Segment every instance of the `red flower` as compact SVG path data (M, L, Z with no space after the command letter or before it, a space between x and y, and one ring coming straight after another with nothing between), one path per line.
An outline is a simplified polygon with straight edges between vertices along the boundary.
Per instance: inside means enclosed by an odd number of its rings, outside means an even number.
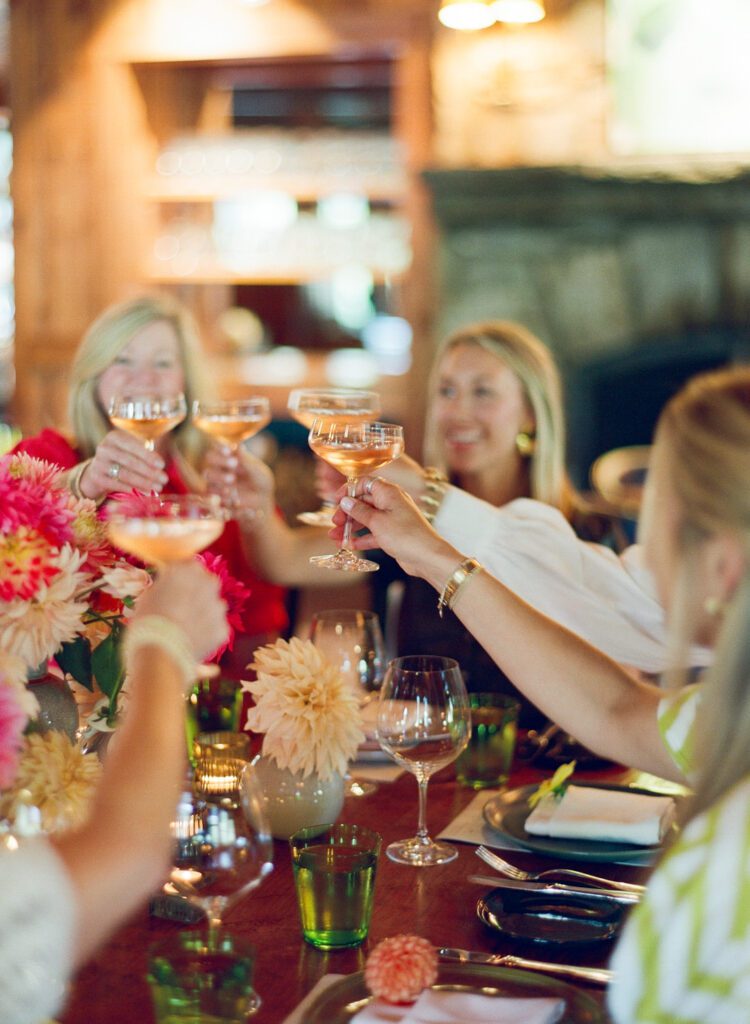
M230 573L225 560L222 556L204 552L197 556L207 569L219 577L221 588L221 596L227 605L227 620L229 627L229 634L226 643L219 648L207 660L211 661L218 660L227 648L232 651L235 633L243 629L243 620L242 615L247 600L250 595L250 590Z

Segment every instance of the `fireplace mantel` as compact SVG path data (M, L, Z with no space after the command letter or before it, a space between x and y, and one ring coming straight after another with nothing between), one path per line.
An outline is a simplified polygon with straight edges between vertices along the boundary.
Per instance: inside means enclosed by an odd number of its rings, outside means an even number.
M750 347L750 168L726 164L709 166L633 167L539 167L496 169L433 169L425 172L439 226L441 281L436 322L436 339L478 320L509 319L525 324L552 349L567 378L572 465L581 480L599 445L647 442L659 404L682 379L678 368L693 372ZM646 368L635 389L641 397L634 405L643 420L640 436L635 430L635 412L628 407L616 422L613 411L618 400L633 395L621 383L599 403L605 411L603 419L591 420L597 401L591 381L612 372L611 381L632 362L631 369ZM614 433L617 424L624 423L622 437Z
M675 167L581 166L542 167L427 169L422 173L432 193L434 210L440 225L451 228L466 227L489 223L564 225L597 219L665 221L684 220L726 221L750 219L750 168L744 165L688 165Z

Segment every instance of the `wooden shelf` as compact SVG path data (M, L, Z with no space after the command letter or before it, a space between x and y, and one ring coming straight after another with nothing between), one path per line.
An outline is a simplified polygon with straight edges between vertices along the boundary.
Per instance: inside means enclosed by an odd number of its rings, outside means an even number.
M274 269L265 268L256 272L233 271L225 267L208 265L189 272L171 271L164 267L147 267L144 272L145 279L154 284L179 284L200 285L215 284L238 285L302 285L326 280L342 268L352 264L343 262L340 266L310 266ZM369 267L370 271L376 284L392 283L402 279L407 270L389 272L381 269Z
M334 193L354 193L364 195L372 202L394 205L403 204L406 185L403 176L389 175L366 177L330 176L318 177L308 174L290 175L203 177L193 180L187 177L177 178L160 177L151 179L145 186L144 196L151 201L167 203L210 203L223 199L234 198L260 191L282 191L299 201L311 203Z

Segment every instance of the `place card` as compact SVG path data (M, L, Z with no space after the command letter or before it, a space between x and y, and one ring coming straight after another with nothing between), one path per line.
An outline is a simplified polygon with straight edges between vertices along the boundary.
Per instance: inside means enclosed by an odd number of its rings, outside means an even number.
M512 838L501 835L489 826L483 818L483 809L488 800L499 795L500 790L483 790L439 833L437 838L482 845L501 850L524 850L523 846L515 842Z

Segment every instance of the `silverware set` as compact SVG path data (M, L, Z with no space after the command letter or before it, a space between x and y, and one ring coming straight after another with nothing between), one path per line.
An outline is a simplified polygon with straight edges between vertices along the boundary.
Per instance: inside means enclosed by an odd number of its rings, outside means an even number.
M481 844L475 851L480 859L500 874L496 875L470 875L468 881L488 886L560 896L585 895L590 898L602 898L629 905L636 904L645 892L645 886L612 879L569 868L553 868L537 872L526 871L507 861ZM607 969L556 963L521 957L511 954L495 954L449 947L439 949L439 957L446 960L474 964L484 964L536 971L573 981L606 986L615 975Z
M620 891L639 897L643 895L646 887L637 884L608 879L577 870L565 868L553 868L534 873L522 869L506 861L495 853L480 844L475 851L478 857L491 867L511 879L524 882L563 881L567 880L587 886Z

